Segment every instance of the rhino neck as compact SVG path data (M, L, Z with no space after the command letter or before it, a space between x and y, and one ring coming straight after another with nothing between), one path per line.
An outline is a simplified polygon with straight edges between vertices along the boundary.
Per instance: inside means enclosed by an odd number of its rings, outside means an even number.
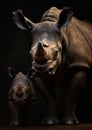
M62 49L63 47L62 52L62 64L61 62L62 66L66 64L67 55L69 46L68 37L68 32L69 34L68 30L69 32L68 27L67 27L61 30L61 35L63 36L62 40L63 38L62 43Z

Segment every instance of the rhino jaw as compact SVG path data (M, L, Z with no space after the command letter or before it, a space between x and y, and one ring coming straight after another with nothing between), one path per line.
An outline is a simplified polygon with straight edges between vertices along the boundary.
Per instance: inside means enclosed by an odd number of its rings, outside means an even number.
M39 74L40 75L45 75L46 74L51 75L55 75L56 71L55 63L57 62L52 63L54 62L48 61L47 63L43 64L39 64L34 61L33 63L32 61L32 71L31 69L32 73L31 77L33 77Z

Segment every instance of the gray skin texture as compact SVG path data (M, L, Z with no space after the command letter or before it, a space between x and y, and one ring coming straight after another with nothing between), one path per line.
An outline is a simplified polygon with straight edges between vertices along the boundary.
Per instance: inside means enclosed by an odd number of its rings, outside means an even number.
M34 107L34 106L36 99L35 91L34 90L32 81L27 77L29 76L22 73L23 72L18 72L16 75L15 72L14 68L10 67L8 69L9 75L12 79L11 84L11 88L10 86L8 97L8 101L10 113L11 117L10 115L10 124L15 126L24 125L31 125L32 118L31 116L32 110Z
M79 20L73 16L73 11L72 9L68 7L64 7L63 9L58 9L55 7L51 7L50 9L45 12L42 16L41 20L38 24L33 22L29 19L25 17L21 10L16 10L18 11L13 12L13 19L16 25L21 29L30 31L31 45L30 52L29 52L32 58L31 62L32 68L32 77L36 77L38 83L40 87L39 88L44 96L43 96L46 100L48 103L48 111L42 121L43 124L54 124L59 123L56 113L55 104L55 87L59 86L65 89L65 95L64 112L61 121L64 124L71 125L75 124L79 124L79 121L76 115L76 109L79 97L85 85L88 73L91 67L92 63L92 25L89 23L82 21Z

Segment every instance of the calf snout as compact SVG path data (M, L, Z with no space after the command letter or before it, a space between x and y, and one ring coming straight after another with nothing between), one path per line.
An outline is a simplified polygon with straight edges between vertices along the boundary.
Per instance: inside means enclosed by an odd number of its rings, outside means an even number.
M20 98L21 97L23 97L24 93L25 92L16 92L16 96Z
M22 86L20 85L18 85L15 90L15 93L18 98L19 96L19 98L24 96L24 92L25 92Z

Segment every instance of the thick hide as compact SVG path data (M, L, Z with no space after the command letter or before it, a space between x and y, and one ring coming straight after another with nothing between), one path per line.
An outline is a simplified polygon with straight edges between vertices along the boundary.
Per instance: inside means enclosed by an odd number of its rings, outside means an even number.
M10 67L8 68L9 74L9 75L12 79L13 77L12 81L11 86L9 91L8 100L10 112L10 116L11 114L10 119L11 125L16 125L14 126L21 125L30 125L31 123L32 118L31 115L34 104L33 106L34 102L35 104L36 98L35 92L34 90L32 81L28 78L28 74L26 75L21 72L17 72L19 73L15 74L14 68Z
M63 116L61 120L62 123L71 125L74 124L79 124L79 120L76 116L76 109L79 97L80 97L81 92L84 88L87 76L92 64L92 25L89 23L81 21L74 17L73 16L73 10L70 8L66 7L60 10L55 7L52 7L44 13L39 23L35 23L25 17L21 10L16 10L18 11L13 12L13 18L17 26L21 29L29 30L30 32L31 43L30 54L32 58L31 64L32 68L32 77L38 77L38 82L40 85L39 89L41 90L45 97L48 103L48 112L45 117L42 121L43 124L53 124L58 123L58 120L56 115L55 104L54 97L55 99L55 93L54 88L58 86L61 87L65 88L66 95L65 98L65 103L64 112Z

